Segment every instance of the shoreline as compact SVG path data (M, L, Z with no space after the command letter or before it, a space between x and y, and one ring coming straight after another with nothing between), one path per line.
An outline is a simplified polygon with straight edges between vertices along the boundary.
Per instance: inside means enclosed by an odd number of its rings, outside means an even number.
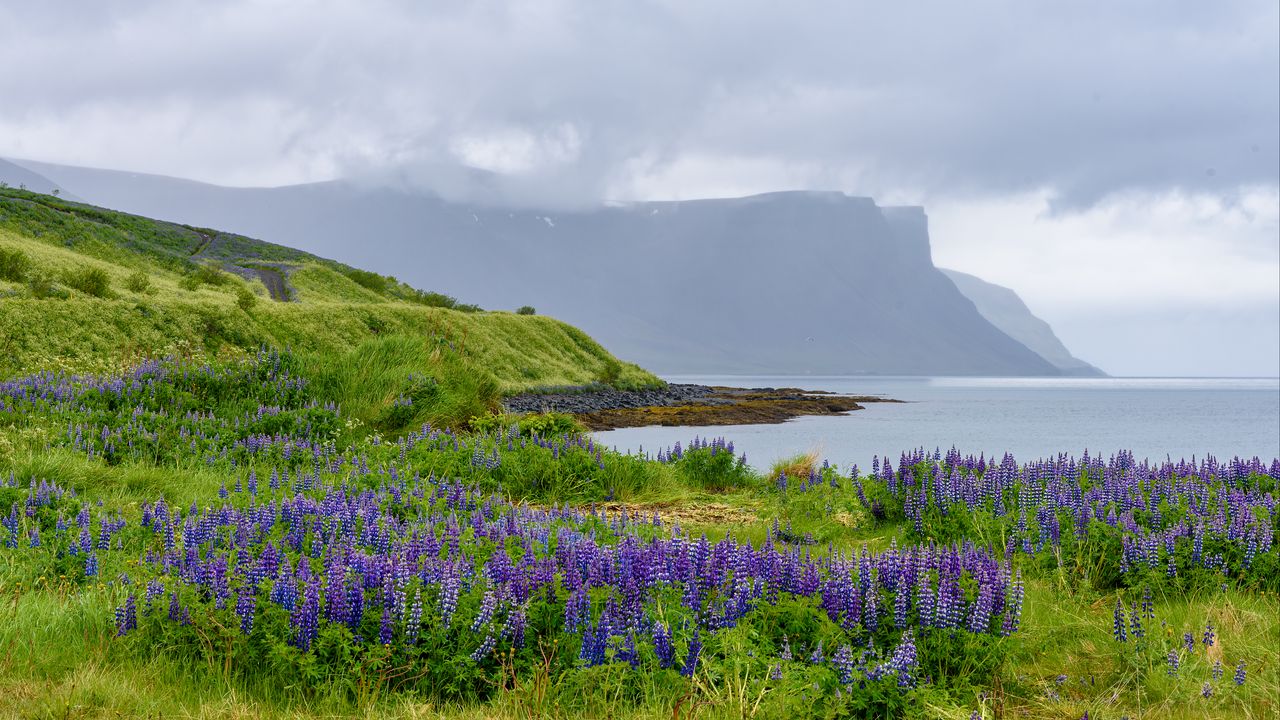
M869 403L897 403L902 401L876 396L856 396L791 388L744 388L672 383L667 388L635 391L607 389L590 391L516 395L503 399L503 407L509 412L561 412L572 414L591 431L650 426L688 426L772 424L803 416L838 415L861 409Z

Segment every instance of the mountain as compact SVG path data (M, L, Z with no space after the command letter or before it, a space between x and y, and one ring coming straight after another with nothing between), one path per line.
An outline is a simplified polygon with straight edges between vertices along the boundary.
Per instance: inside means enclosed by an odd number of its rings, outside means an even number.
M641 203L558 211L506 208L451 201L426 193L339 181L273 188L228 188L165 177L19 161L24 166L101 205L182 222L226 228L362 266L494 308L530 305L584 329L624 358L664 373L707 373L987 375L1058 375L1061 370L992 324L932 263L926 216L921 208L880 208L873 200L834 192L782 192L743 198Z
M59 187L51 180L29 169L0 158L0 183L15 188L24 188L34 192L48 194L58 190L61 196L70 199L75 199L61 192Z
M983 316L998 328L1036 353L1067 375L1086 377L1104 377L1106 373L1094 366L1073 356L1056 335L1049 324L1033 314L1018 295L1011 289L985 281L973 275L947 269L940 270L951 279L965 296L972 301Z

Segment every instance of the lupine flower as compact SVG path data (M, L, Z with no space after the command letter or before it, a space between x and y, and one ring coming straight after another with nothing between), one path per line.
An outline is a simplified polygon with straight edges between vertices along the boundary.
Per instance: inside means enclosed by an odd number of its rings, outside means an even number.
M841 683L847 685L851 683L854 663L851 650L848 645L842 645L832 657L832 663L838 673Z
M815 665L823 663L825 658L822 641L820 640L813 650L809 658L809 663Z
M137 628L136 605L136 598L134 594L130 593L127 597L124 604L116 609L115 616L117 631L117 636L124 636L129 632Z
M1207 681L1203 683L1201 692L1202 696L1206 699L1212 697L1213 693L1211 683Z
M696 670L702 648L702 641L698 629L695 628L688 650L684 664L681 669L681 674L687 677L693 677L696 672Z
M1126 615L1121 600L1117 598L1114 611L1113 634L1116 641L1122 643L1127 641L1126 623L1125 619Z
M653 633L653 640L656 654L659 660L660 667L665 668L669 668L673 666L674 662L674 654L669 632L663 623L659 622L654 624Z
M1215 638L1215 631L1212 622L1209 622L1206 627L1203 634L1203 643L1205 647L1209 647L1213 646Z
M1171 676L1176 676L1178 672L1180 664L1180 660L1178 652L1175 650L1170 650L1167 655L1167 674Z
M1243 686L1246 680L1246 664L1244 660L1241 660L1236 667L1233 680L1237 686Z

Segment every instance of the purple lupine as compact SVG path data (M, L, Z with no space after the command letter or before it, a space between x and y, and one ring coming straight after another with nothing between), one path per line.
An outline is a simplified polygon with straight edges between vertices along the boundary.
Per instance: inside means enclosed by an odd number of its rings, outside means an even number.
M660 622L654 624L652 634L655 652L659 661L660 667L665 668L669 668L673 666L674 662L674 653L669 632L665 624Z
M243 634L247 635L251 633L254 623L256 604L256 597L251 586L243 586L238 590L235 611L240 620L240 627Z
M842 684L849 685L852 681L853 668L854 664L851 648L847 645L842 645L832 657L832 664L836 669Z
M309 650L318 633L319 605L318 585L314 580L306 584L301 603L298 604L291 617L291 624L295 631L294 644L304 652Z
M491 586L483 593L481 604L477 614L470 628L472 632L477 632L483 627L491 622L497 607L497 601L496 596Z
M685 661L680 672L686 677L693 677L695 673L699 661L702 648L702 641L698 629L695 627L693 635L689 645Z
M1117 596L1116 605L1114 610L1113 631L1114 639L1118 642L1127 642L1126 621L1126 614L1121 601Z
M1203 644L1206 648L1214 645L1215 635L1215 630L1211 620L1207 625L1203 633Z
M899 688L913 687L915 683L914 672L918 664L916 647L911 630L908 630L902 637L898 645L894 650L892 657L886 668L897 676Z
M1180 665L1180 658L1178 652L1175 650L1170 650L1166 656L1167 662L1167 674L1170 676L1177 676Z
M808 659L809 663L815 665L822 664L825 660L825 655L823 649L823 643L820 639L814 648Z
M1194 652L1195 642L1194 635L1189 631L1184 633L1183 638L1183 643L1189 653Z
M470 659L474 662L480 662L491 654L496 644L496 639L491 630L486 635L480 646L470 655Z
M117 636L124 636L129 632L137 628L136 605L136 596L131 592L127 597L124 604L116 609L115 614L115 618L117 630Z
M412 601L409 607L409 616L406 622L406 643L410 645L416 644L421 625L423 608L422 604L420 591L415 590Z
M1236 667L1233 678L1236 685L1239 686L1243 686L1246 680L1246 662L1242 659Z

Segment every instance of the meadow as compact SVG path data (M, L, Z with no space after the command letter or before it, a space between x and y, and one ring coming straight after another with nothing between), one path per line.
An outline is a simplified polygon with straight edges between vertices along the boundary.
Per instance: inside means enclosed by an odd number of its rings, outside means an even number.
M1270 718L1280 709L1279 460L1209 458L1154 462L1132 456L974 457L959 449L909 449L858 469L803 455L758 473L727 439L704 438L635 455L603 448L569 416L499 414L502 395L560 386L646 387L662 381L612 356L584 333L532 310L488 311L298 251L210 230L163 223L0 187L0 717L822 718Z
M619 454L597 446L565 416L478 416L465 427L405 425L374 433L333 401L332 386L312 382L298 356L266 349L232 362L148 361L117 375L37 373L0 383L0 425L6 428L3 543L0 697L13 716L833 717L1270 717L1276 708L1280 552L1275 549L1278 460L1143 463L1127 455L1016 461L916 449L862 471L801 459L761 476L727 442L701 439L645 456Z

